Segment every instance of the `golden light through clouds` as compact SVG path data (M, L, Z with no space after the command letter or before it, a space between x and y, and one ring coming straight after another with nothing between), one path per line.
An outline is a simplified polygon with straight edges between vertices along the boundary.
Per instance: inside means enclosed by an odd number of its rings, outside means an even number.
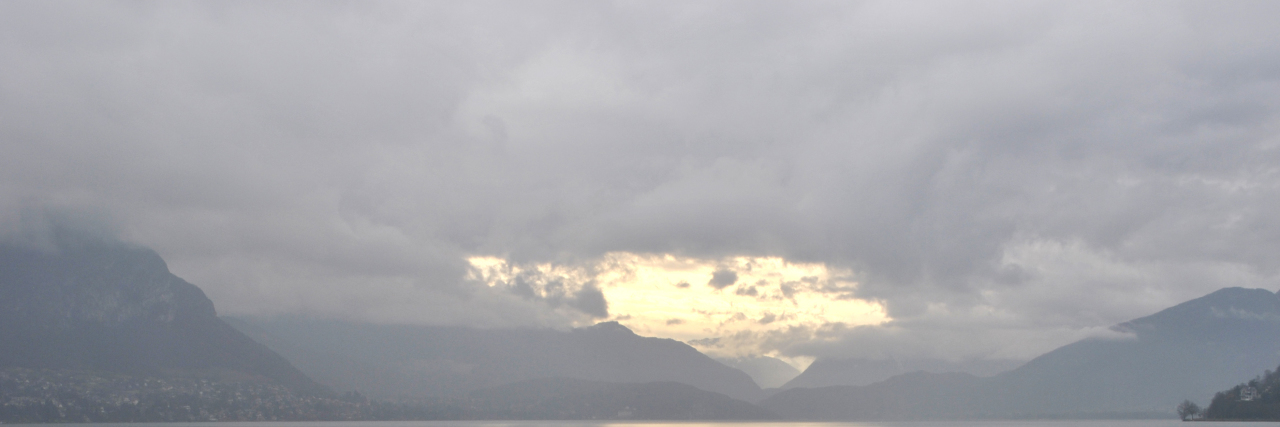
M777 257L738 257L710 260L659 254L639 254L615 251L588 265L572 266L546 264L512 265L501 258L475 257L469 259L472 268L471 279L483 281L490 286L511 286L517 283L544 297L556 292L571 293L588 286L598 287L608 302L609 320L616 320L642 335L669 338L687 342L709 354L719 356L771 355L776 350L769 344L785 337L811 339L818 328L837 323L847 326L878 324L889 320L881 304L853 297L857 284L847 270L833 269L819 263L793 263ZM580 323L591 323L602 319L585 319Z

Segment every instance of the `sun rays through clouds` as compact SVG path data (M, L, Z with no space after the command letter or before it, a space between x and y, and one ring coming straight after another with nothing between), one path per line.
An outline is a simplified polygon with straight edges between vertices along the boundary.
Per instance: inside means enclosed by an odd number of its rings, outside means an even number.
M470 279L531 299L539 299L564 312L577 311L580 325L603 320L616 320L643 335L677 339L689 343L709 354L724 356L775 354L789 342L812 340L824 328L877 324L890 320L879 303L856 297L857 283L849 270L835 269L820 263L796 263L777 257L731 257L720 259L703 259L661 254L613 252L592 261L574 264L512 263L497 257L470 257Z

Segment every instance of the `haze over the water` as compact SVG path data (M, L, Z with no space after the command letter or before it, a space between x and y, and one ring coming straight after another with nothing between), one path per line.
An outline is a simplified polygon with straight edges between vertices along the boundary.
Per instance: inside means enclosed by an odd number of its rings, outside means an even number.
M222 314L304 316L395 323L564 328L615 319L643 335L677 338L715 356L773 355L800 364L817 357L1023 359L1226 286L1280 289L1280 2L886 2L97 2L7 1L0 11L0 237L36 240L52 221L77 223L156 249L176 274L205 290Z

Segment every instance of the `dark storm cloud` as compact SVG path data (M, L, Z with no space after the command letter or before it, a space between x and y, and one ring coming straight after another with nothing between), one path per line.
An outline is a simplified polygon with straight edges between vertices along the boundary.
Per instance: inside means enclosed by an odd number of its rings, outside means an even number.
M596 286L588 284L576 292L575 291L574 298L567 303L572 307L595 318L607 318L609 315L607 302L602 292Z
M497 255L519 262L575 263L609 251L663 252L714 259L736 255L771 255L853 269L859 297L882 301L897 323L870 333L833 328L825 346L793 347L798 353L849 352L863 341L907 352L946 351L1023 357L1037 349L1016 344L1024 336L1050 336L1044 347L1224 286L1280 287L1280 121L1280 37L1272 21L1280 6L1266 2L1063 2L1059 3L729 2L206 3L4 2L0 15L0 205L5 229L21 230L23 209L98 212L130 239L157 249L179 275L203 287L225 313L289 311L392 321L502 325L564 325L567 315L544 300L466 281L468 255ZM575 302L588 317L604 312L604 294Z
M724 269L713 272L711 279L708 281L708 285L717 289L723 289L736 283L738 279L738 276L736 272L729 270L722 270Z

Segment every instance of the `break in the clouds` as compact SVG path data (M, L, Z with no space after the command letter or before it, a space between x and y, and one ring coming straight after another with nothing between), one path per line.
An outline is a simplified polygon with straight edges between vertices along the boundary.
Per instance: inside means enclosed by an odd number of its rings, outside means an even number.
M855 297L857 285L849 271L833 270L820 263L794 263L775 257L734 257L716 260L610 252L592 264L569 266L550 263L514 265L500 258L478 257L468 259L471 266L467 279L566 308L565 317L590 322L605 318L618 321L642 335L668 337L686 341L708 354L721 357L768 354L780 357L799 357L796 363L804 363L805 354L783 354L781 345L817 340L821 331L835 327L878 326L887 321L882 304ZM606 293L610 304L594 303ZM705 286L689 285L710 278ZM588 307L604 309L583 309L584 300Z
M849 299L883 307L884 324L837 320L753 340L764 353L796 357L839 355L1022 358L1223 286L1280 286L1280 33L1275 2L268 2L8 2L0 5L0 220L9 235L21 235L52 212L87 212L123 237L156 248L177 274L204 288L224 314L296 313L390 322L564 326L617 315L629 303L616 288L586 282L527 289L468 280L476 257L517 265L586 268L619 253L707 261L712 274L669 285L673 288L732 293L744 283L712 264L736 257L770 259L849 272ZM697 323L669 316L652 320L656 329ZM729 343L734 337L711 329L702 339Z

